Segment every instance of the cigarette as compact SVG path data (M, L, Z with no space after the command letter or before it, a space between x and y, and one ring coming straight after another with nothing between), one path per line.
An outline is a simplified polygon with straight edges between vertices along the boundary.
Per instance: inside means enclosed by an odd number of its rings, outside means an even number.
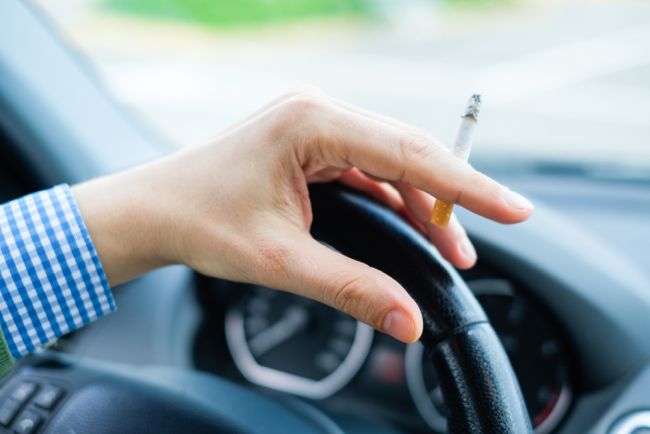
M472 145L475 130L481 105L481 97L477 94L473 94L469 99L461 116L461 122L451 150L452 154L466 162L469 157ZM449 203L438 199L435 202L430 220L431 223L444 227L448 226L453 210L453 203Z

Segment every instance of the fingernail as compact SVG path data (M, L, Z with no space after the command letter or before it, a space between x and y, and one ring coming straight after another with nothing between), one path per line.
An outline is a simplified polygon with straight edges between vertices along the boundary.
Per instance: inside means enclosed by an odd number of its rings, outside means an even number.
M501 194L504 201L509 207L518 210L525 210L532 209L533 207L532 203L523 196L508 189L504 187Z
M458 247L461 254L468 260L472 262L476 261L477 255L474 247L469 239L465 237L458 243Z
M393 310L386 315L383 321L383 332L384 332L403 342L411 342L413 339L413 323L409 317L401 310Z

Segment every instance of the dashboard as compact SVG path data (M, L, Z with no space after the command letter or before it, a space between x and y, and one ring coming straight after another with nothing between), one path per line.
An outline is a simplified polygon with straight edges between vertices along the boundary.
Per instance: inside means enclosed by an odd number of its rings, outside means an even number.
M366 414L413 433L446 432L445 404L433 369L420 343L406 345L382 334L338 311L304 298L263 287L222 281L199 277L197 290L204 313L194 347L194 357L198 368L240 382L251 384L266 391L292 394L307 400L319 407L337 413ZM558 321L543 303L526 291L526 287L483 262L463 275L488 315L504 346L518 377L536 433L550 433L559 425L571 406L573 393L572 358L569 343Z

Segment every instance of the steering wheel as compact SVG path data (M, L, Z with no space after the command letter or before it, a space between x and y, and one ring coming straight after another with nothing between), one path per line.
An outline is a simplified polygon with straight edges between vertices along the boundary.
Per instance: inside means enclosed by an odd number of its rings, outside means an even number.
M504 350L480 305L460 276L420 234L389 210L358 194L335 185L317 185L310 190L314 212L312 231L314 237L334 247L342 253L383 271L402 284L420 307L425 322L421 340L440 380L441 388L448 410L448 433L530 433L532 429L526 407L516 377Z
M519 386L506 354L481 307L461 278L421 235L391 211L362 195L336 184L314 185L310 190L314 210L313 235L343 253L384 271L401 283L420 306L424 319L422 342L437 372L448 411L448 433L531 433L532 429ZM59 387L65 396L46 416L41 407L31 412L42 419L36 422L44 426L44 433L74 432L113 433L171 433L182 432L205 433L342 433L341 429L325 414L303 402L289 398L272 398L210 375L190 371L166 368L138 368L100 364L51 353L44 353L25 358L0 386L0 399L28 382L39 387ZM368 428L375 433L394 432L382 426ZM21 404L31 409L31 402Z

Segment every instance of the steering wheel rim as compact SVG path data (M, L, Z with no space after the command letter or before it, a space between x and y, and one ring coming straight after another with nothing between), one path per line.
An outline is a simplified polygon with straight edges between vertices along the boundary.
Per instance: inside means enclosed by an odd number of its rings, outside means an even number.
M362 195L335 183L310 186L310 193L314 217L311 230L313 236L335 248L342 253L383 271L399 281L419 305L424 319L424 328L421 340L440 380L441 389L448 409L448 433L531 433L532 428L520 388L505 351L479 303L460 276L425 238L389 209Z

